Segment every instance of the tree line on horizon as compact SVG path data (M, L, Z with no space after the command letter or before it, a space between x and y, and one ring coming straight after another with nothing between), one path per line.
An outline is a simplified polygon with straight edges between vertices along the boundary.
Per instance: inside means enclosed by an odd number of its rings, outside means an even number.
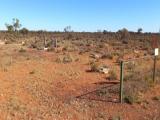
M19 19L15 18L13 18L12 21L13 22L9 24L7 23L6 22L5 26L8 32L14 32L18 33L18 32L26 34L31 31L25 27L22 28L22 24L21 24ZM134 32L127 30L129 29L124 28L119 30L118 29L117 33L122 33L126 34L131 33L136 33L140 34L143 33L143 29L142 28L138 28L137 31L138 32ZM64 32L74 32L71 28L71 26L66 26L63 31ZM112 32L105 30L97 30L97 33L104 33L102 34L112 33ZM48 32L44 30L39 30L34 32L40 32L38 31L44 32ZM61 32L59 31L54 31L57 32Z

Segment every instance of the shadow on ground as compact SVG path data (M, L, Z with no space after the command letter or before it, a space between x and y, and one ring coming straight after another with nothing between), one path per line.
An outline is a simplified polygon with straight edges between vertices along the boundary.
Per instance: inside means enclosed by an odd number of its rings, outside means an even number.
M78 96L75 97L78 99L84 99L91 100L99 102L107 102L118 103L119 101L119 82L117 81L113 81L109 82L103 82L93 83L96 85L96 89L86 92L82 92L84 93Z

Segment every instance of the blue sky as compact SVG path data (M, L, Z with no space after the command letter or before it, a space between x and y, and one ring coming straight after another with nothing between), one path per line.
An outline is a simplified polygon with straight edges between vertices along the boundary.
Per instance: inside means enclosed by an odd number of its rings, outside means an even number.
M160 0L0 0L0 30L5 29L5 23L12 23L12 18L16 18L20 19L22 26L32 30L39 30L39 29L55 31L56 30L63 30L64 27L70 25L74 31L96 31L99 29L103 30L104 29L111 31L116 31L124 27L132 31L137 31L137 29L141 27L146 32L158 32L160 27Z

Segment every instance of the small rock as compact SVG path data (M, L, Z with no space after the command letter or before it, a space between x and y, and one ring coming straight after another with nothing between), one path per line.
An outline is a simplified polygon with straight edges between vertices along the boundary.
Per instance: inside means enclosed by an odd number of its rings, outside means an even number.
M104 66L103 66L99 68L99 72L101 73L108 74L110 69L108 68L110 67Z
M44 48L44 51L47 51L48 49L49 48Z
M23 40L21 44L23 47L25 44L25 42Z
M99 59L103 56L102 55L94 53L90 55L90 57L95 59Z
M139 51L138 50L134 50L135 55L136 54L139 54Z

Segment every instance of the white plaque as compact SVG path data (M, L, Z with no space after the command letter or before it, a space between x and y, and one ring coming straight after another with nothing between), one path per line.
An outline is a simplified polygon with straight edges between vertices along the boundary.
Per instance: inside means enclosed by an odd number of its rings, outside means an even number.
M158 56L159 54L159 48L155 48L155 56Z

